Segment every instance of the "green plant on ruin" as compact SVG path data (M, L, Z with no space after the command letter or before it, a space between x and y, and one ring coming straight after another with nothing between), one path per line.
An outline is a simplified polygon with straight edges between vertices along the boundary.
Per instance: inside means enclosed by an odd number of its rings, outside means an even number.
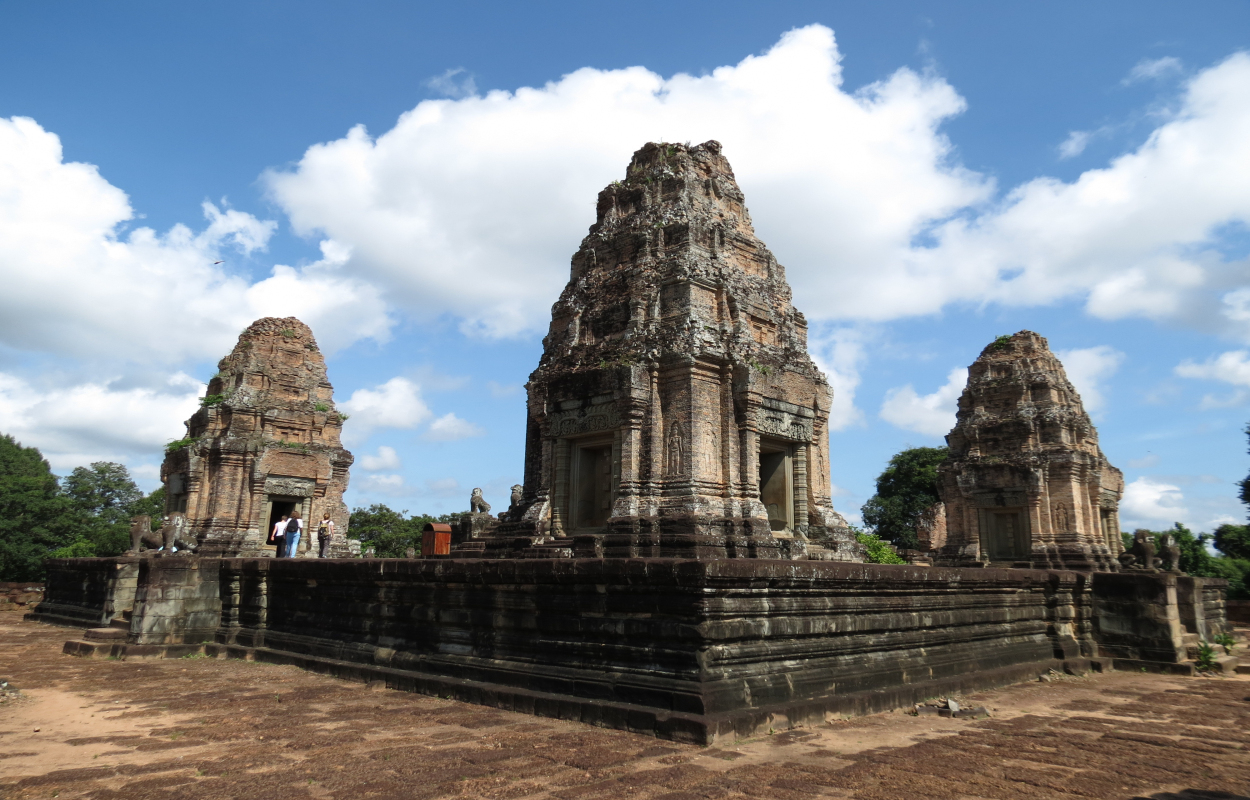
M769 376L773 369L767 365L763 364L751 359L746 359L746 364L751 368L765 376Z
M1000 335L991 343L990 347L996 351L1007 350L1010 346L1012 337L1009 335Z
M876 535L850 525L850 529L855 537L857 542L865 547L865 558L867 563L888 564L906 564L905 560L897 554L887 541Z
M1201 671L1211 671L1217 669L1216 654L1215 650L1208 642L1204 641L1198 646L1198 654L1195 663L1196 668Z
M322 412L327 412L330 410L329 405L324 403L319 402L314 405L315 411Z
M289 340L295 338L297 334L293 329L289 328L285 328L280 331L280 335Z
M225 402L227 396L223 394L210 394L200 399L199 403L202 408L207 408L219 405Z
M310 448L308 444L301 442L292 442L280 439L276 442L276 446L288 449L296 450L302 452L309 452Z
M165 447L166 453L174 453L190 447L198 442L197 437L187 437L182 439L169 441Z
M1236 641L1233 635L1229 633L1224 633L1213 637L1212 641L1222 647L1227 655L1231 655L1235 646Z
M351 415L340 412L339 411L338 416L340 424L347 421Z

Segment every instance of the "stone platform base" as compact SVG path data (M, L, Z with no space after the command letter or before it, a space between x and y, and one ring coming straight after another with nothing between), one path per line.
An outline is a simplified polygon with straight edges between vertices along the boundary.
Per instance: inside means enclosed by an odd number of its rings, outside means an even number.
M908 705L935 695L984 689L1032 678L1051 669L1095 670L1111 659L1177 663L1186 660L1177 577L1169 575L1109 576L1059 571L970 569L762 559L257 559L188 558L147 560L141 566L133 608L65 646L68 654L126 659L204 655L270 661L401 689L701 743ZM1223 607L1194 586L1188 611L1212 632L1221 628ZM73 606L72 590L82 582L47 589L53 602Z
M821 724L829 721L908 707L933 697L969 693L1032 680L1053 670L1081 674L1097 668L1087 659L1052 660L1023 664L950 678L821 698L731 713L707 715L662 711L642 705L610 702L518 687L288 652L283 650L214 644L188 645L129 645L67 641L63 652L70 655L124 659L177 658L198 654L217 659L227 658L297 666L305 670L342 679L513 711L628 731L691 744L709 745L722 740L740 739L774 731Z

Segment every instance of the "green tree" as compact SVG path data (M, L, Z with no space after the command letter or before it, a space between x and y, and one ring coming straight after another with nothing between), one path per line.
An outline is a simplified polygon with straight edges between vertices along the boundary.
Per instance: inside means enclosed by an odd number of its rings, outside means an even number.
M1207 577L1215 577L1212 565L1214 558L1206 548L1206 542L1211 538L1209 534L1195 534L1181 523L1177 521L1171 531L1159 532L1155 534L1158 543L1164 534L1172 534L1180 550L1180 562L1178 566L1180 570L1194 576Z
M48 463L35 447L23 447L10 435L0 435L0 581L30 581L42 579L44 573L43 562L51 550L63 546L73 539L73 530L65 523L72 512L69 501L59 493L58 479L52 473Z
M153 531L160 528L165 512L165 487L161 486L149 494L130 504L127 511L130 516L146 515L151 518Z
M72 522L76 535L71 545L53 554L57 557L92 555L99 557L119 555L130 547L130 519L139 508L145 508L145 496L131 478L126 466L112 462L94 462L88 467L77 467L64 480L62 494L69 502L74 512Z
M350 533L362 542L362 547L374 546L377 557L390 558L406 557L407 548L412 547L419 551L421 547L422 531L425 525L432 522L453 523L468 511L451 513L436 516L423 514L406 517L407 510L395 511L383 504L374 504L367 508L359 507L352 510L349 523Z
M915 549L918 545L916 528L923 512L940 500L937 484L937 468L947 456L947 448L918 447L904 450L892 457L886 468L876 479L877 493L862 506L863 519L876 535L902 549Z
M1226 524L1218 527L1214 533L1214 546L1225 555L1235 559L1250 560L1250 525L1238 525Z

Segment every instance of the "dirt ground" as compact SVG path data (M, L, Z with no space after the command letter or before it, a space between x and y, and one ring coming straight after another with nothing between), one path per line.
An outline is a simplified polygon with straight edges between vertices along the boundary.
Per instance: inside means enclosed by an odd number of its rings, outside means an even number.
M1017 798L1127 798L1188 790L1250 795L1250 678L1185 678L1120 672L1019 685L961 698L992 710L991 719L968 720L886 713L705 748L350 683L282 666L201 658L143 661L81 659L60 654L74 630L24 622L15 614L0 615L0 676L21 690L21 698L0 702L0 798L263 798L516 798L690 800L697 798L859 798L863 800Z

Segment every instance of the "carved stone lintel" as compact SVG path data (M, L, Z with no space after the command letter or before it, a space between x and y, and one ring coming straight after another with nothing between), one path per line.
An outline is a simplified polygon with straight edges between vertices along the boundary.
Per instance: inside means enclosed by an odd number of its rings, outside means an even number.
M265 482L265 494L298 497L312 497L315 489L315 481L311 479L279 476L268 476Z

